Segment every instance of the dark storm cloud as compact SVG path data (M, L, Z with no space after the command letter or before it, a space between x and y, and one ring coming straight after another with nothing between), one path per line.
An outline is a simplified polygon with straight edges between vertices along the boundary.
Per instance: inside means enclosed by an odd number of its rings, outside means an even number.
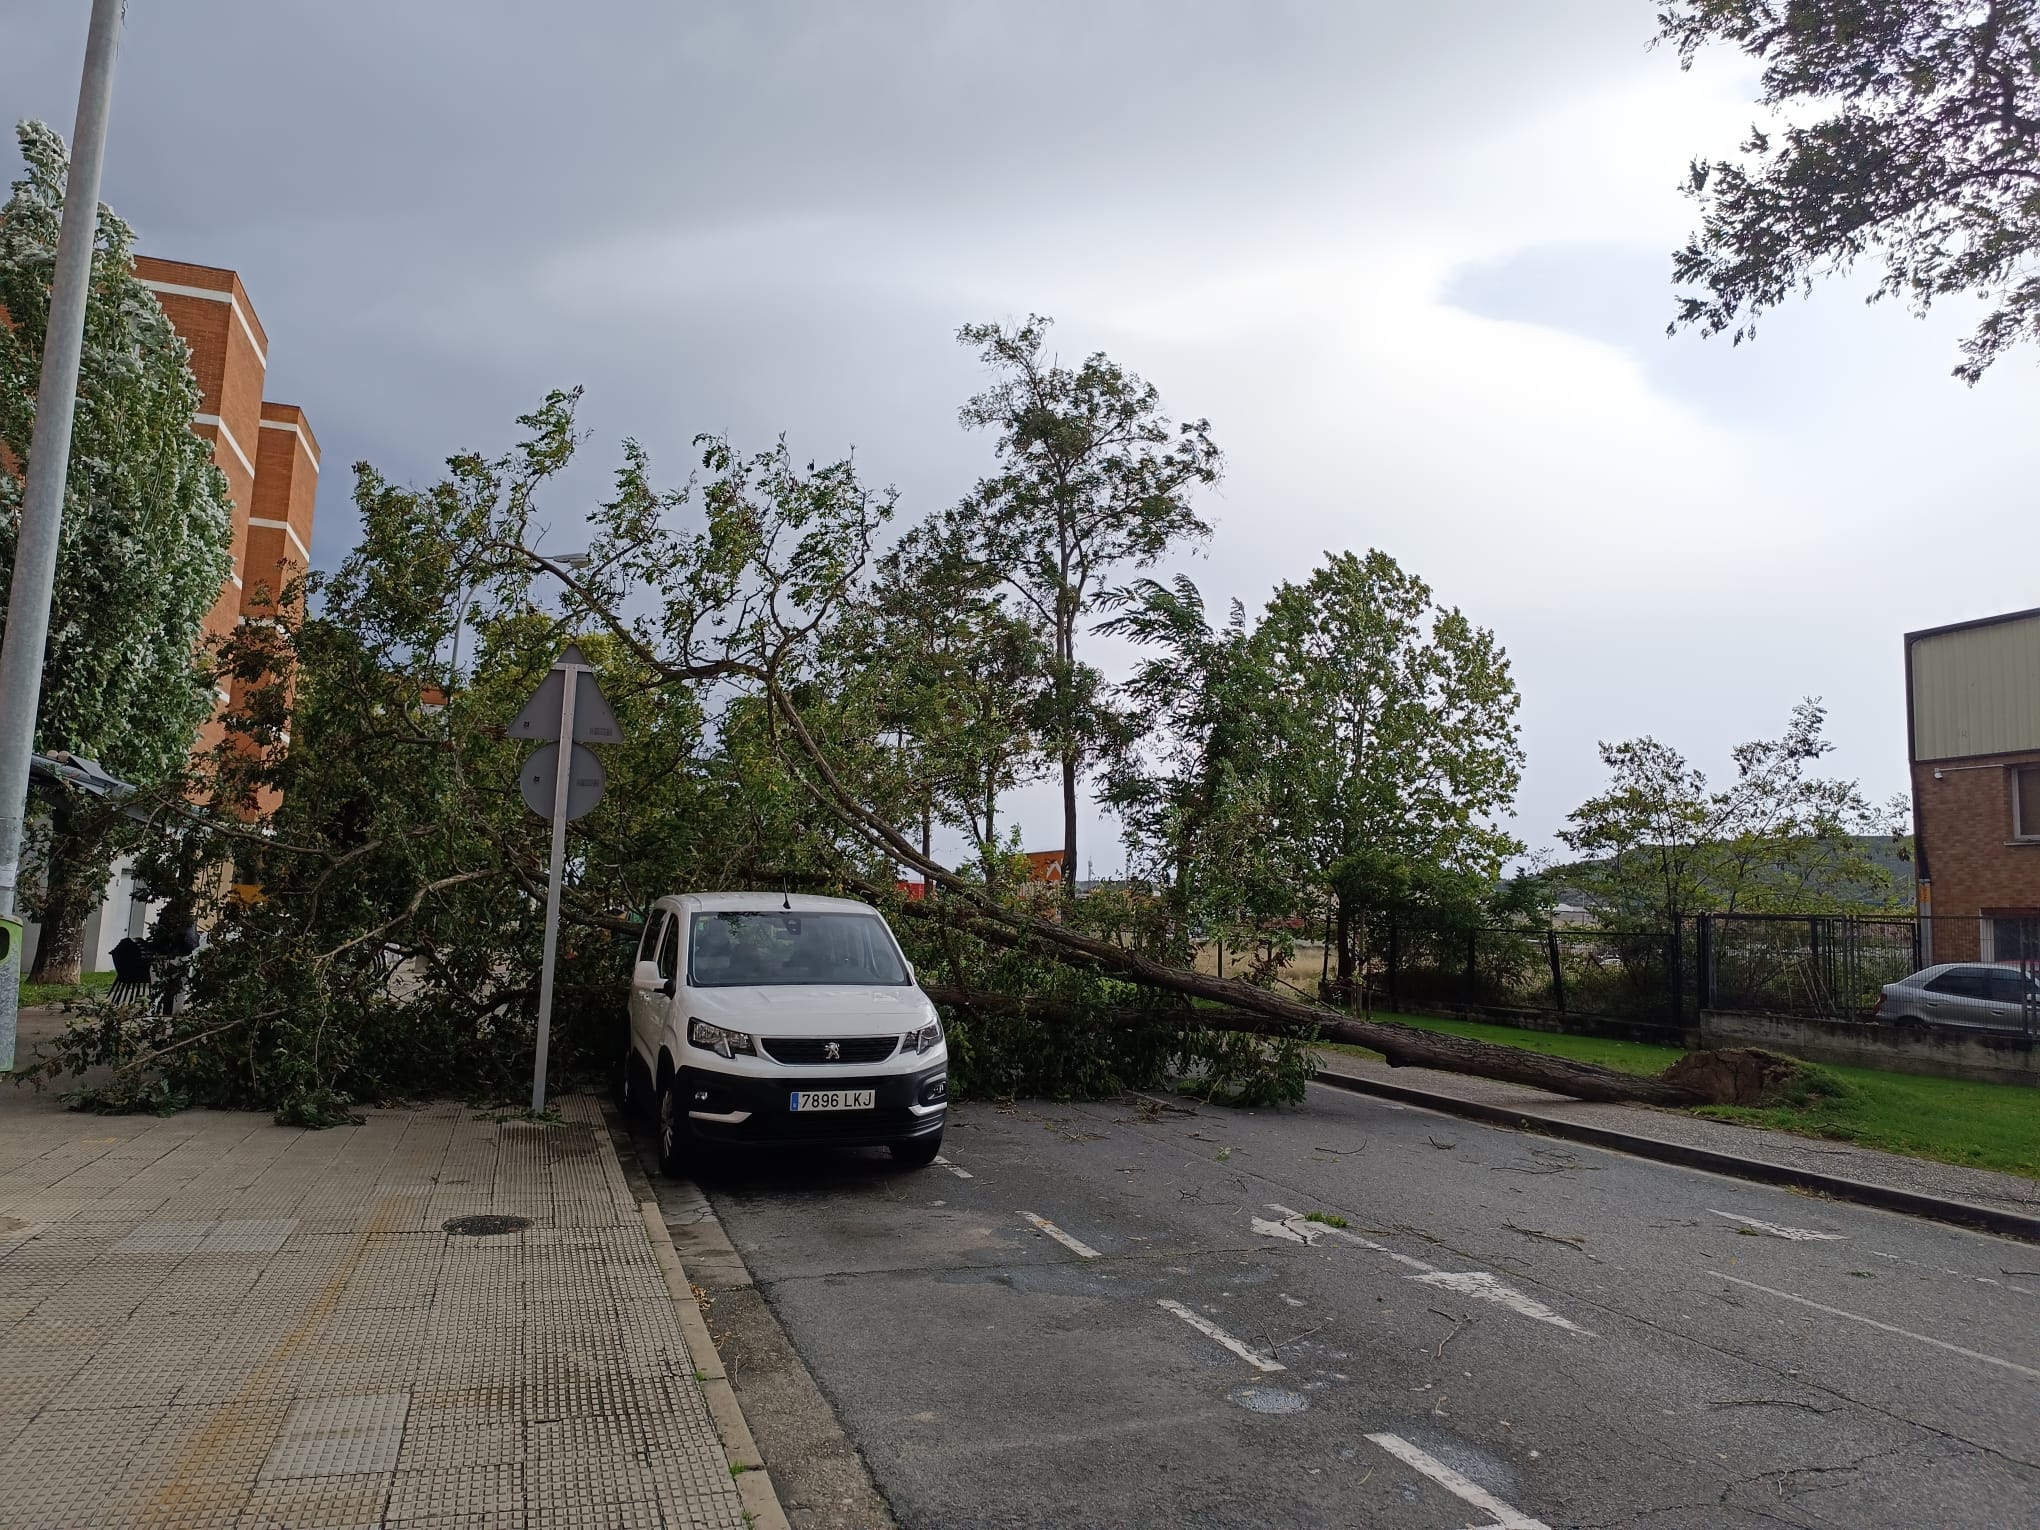
M1408 175L1429 150L1542 87L1520 67L1526 55L1561 52L1565 17L1598 8L1433 7L1203 4L547 4L438 0L312 6L132 0L120 63L106 193L156 253L239 269L274 338L271 393L306 405L336 467L365 455L401 477L425 474L450 449L502 440L510 419L555 383L589 383L591 423L677 449L697 429L732 429L752 438L793 429L816 452L862 443L875 471L952 493L977 457L949 426L972 375L948 338L960 321L1034 307L1023 276L994 293L941 261L1052 238L1092 240L1099 261L1205 262L1250 245L1303 196L1336 214ZM13 115L42 115L68 132L86 6L39 0L0 7L0 91ZM654 270L580 265L580 281L641 292L621 308L547 278L580 252L630 247ZM351 535L342 474L328 471L316 553L330 565ZM922 276L871 301L889 266ZM718 230L741 236L717 260Z
M1657 731L1718 767L1729 743L1774 728L1800 694L1828 696L1843 769L1886 791L1903 768L1896 632L2031 602L2017 560L1979 561L1965 549L2000 545L2023 479L2001 449L2033 411L2032 377L2007 370L1974 395L1944 383L1948 334L1835 297L1773 319L1755 351L1664 340L1666 256L1691 224L1675 188L1689 156L1730 151L1751 118L1752 82L1734 57L1685 74L1649 44L1649 0L1391 0L898 3L130 0L105 187L150 253L237 268L272 336L269 396L306 407L327 448L314 560L331 567L354 538L347 465L364 457L398 480L425 481L454 449L498 450L548 387L586 384L587 465L547 503L561 546L631 433L677 481L699 430L824 458L854 448L868 478L901 486L909 516L954 498L989 459L954 416L981 376L951 337L962 321L1051 312L1065 355L1101 348L1155 380L1174 413L1208 416L1230 459L1209 556L1189 565L1216 607L1304 576L1323 550L1382 546L1499 634L1516 659L1531 757L1522 828L1539 840L1597 783L1592 741ZM87 0L0 0L0 109L71 128ZM1910 534L1924 505L1940 518L1930 546Z

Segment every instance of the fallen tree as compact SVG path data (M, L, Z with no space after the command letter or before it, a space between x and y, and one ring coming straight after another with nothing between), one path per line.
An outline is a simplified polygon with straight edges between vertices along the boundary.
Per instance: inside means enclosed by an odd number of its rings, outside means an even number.
M1664 1078L1633 1075L1569 1059L1381 1021L1359 1019L1241 985L1257 1000L1251 1005L1224 1001L1207 992L1194 995L1211 1000L1208 1007L1129 1006L1107 1012L1107 1023L1173 1022L1183 1027L1267 1035L1314 1034L1318 1040L1364 1047L1382 1053L1391 1066L1418 1066L1518 1083L1583 1100L1680 1106L1719 1102L1707 1091ZM1076 1019L1074 1007L924 982L923 989L940 1006L989 1016L1050 1013ZM1203 979L1199 974L1182 974L1204 983L1231 983L1236 980ZM1689 1071L1680 1076L1702 1082L1711 1075Z

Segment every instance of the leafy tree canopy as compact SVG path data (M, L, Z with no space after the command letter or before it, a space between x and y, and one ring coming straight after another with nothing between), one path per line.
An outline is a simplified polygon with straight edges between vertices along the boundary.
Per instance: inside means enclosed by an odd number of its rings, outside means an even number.
M1965 342L1954 374L1972 383L2012 345L2040 334L2040 24L2032 0L1674 0L1659 12L1660 35L1687 65L1710 43L1735 46L1763 65L1761 103L1775 112L1771 127L1753 127L1738 160L1694 161L1688 188L1703 212L1701 227L1674 258L1674 281L1697 291L1681 296L1673 326L1749 338L1759 315L1827 275L1848 271L1866 257L1882 264L1872 298L1897 298L1922 312L1939 299L1970 293L1988 305L1985 316Z
M186 767L196 730L216 707L209 662L199 648L201 626L229 576L230 499L210 446L190 430L200 399L185 345L133 270L131 229L102 207L93 261L64 508L37 722L37 747L97 758L115 776L145 788L173 788ZM0 217L0 411L0 602L6 597L25 484L68 162L62 139L41 123L24 122L17 134L26 167ZM81 925L97 901L125 829L116 812L59 790L47 798L31 846L38 888L29 904L44 926L35 975L46 982L77 979Z

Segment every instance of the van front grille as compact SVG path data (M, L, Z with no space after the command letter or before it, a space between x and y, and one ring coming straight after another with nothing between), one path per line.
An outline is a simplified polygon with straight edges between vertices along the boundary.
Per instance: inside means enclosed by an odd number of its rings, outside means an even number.
M899 1044L899 1035L886 1035L846 1038L760 1038L760 1044L768 1057L779 1063L794 1065L870 1064L892 1057Z

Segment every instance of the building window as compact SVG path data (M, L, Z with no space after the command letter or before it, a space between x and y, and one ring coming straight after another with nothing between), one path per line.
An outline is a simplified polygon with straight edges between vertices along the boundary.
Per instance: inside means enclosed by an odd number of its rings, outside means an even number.
M1984 961L2040 963L2040 916L1986 916Z
M2040 841L2040 766L2015 767L2011 770L2014 826L2014 838Z

